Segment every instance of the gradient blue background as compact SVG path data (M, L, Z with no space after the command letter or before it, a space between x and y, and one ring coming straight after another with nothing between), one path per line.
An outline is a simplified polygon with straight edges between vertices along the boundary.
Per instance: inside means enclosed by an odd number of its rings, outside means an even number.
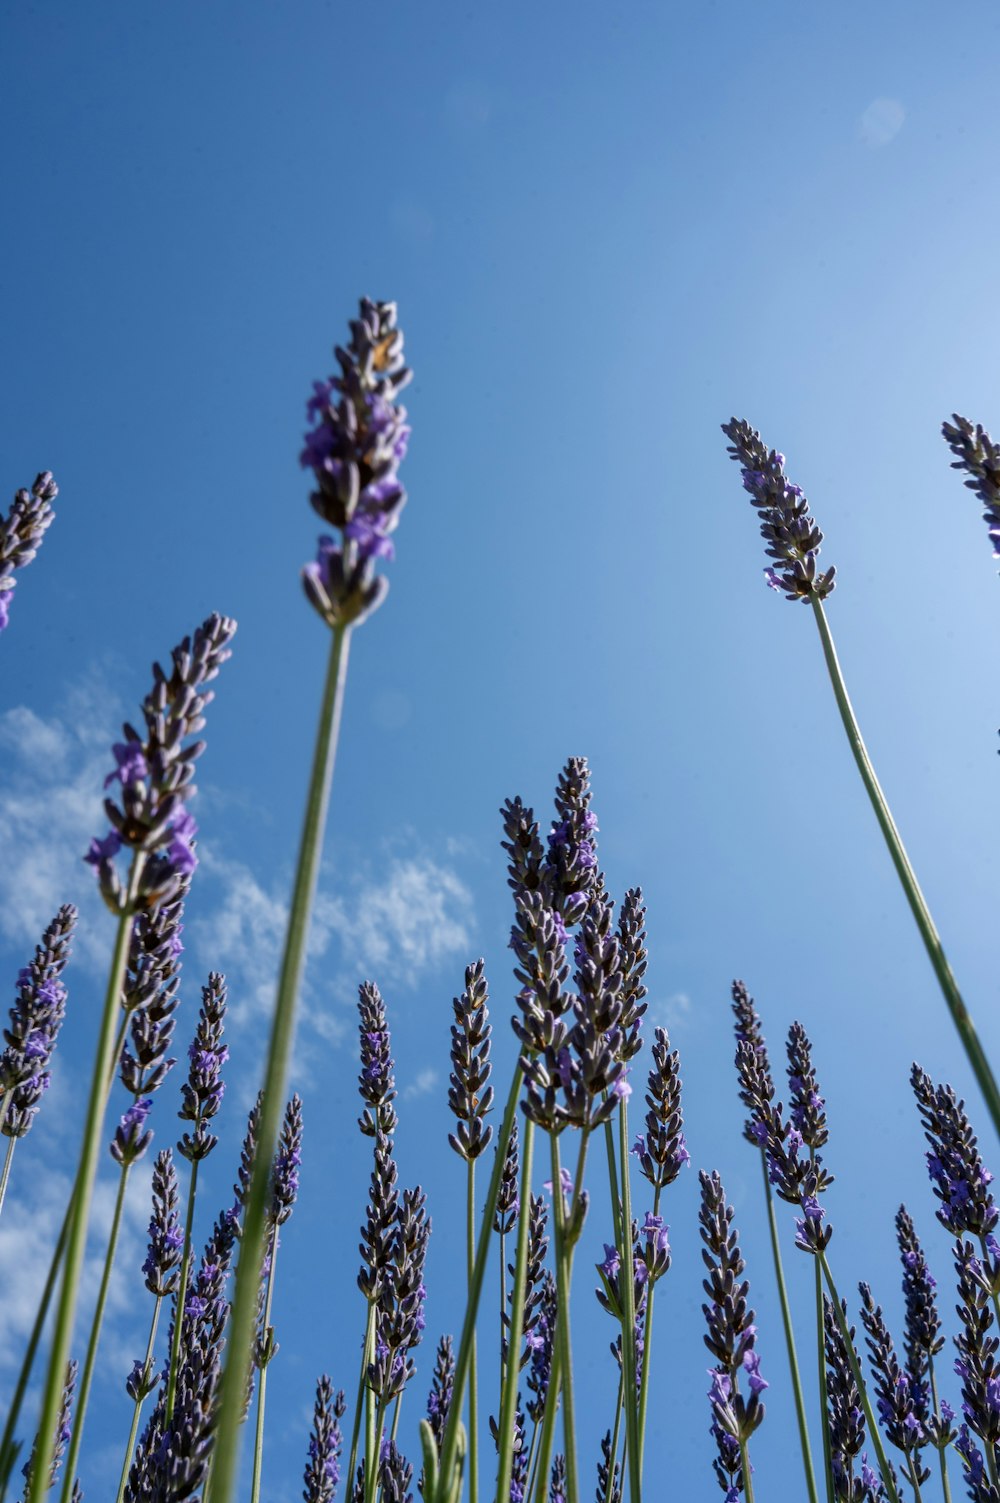
M414 431L390 600L355 640L323 890L340 915L312 968L295 1070L308 1120L301 1202L284 1238L275 1310L281 1352L272 1371L265 1495L279 1503L298 1496L313 1382L322 1369L353 1391L363 1306L353 1281L369 1159L354 1126L353 992L361 960L381 956L401 1088L400 1174L426 1184L433 1218L427 1338L402 1428L411 1455L436 1334L459 1321L461 1167L445 1146L448 1022L466 961L486 955L504 1079L510 1058L509 912L495 809L517 791L546 818L557 769L570 753L589 756L610 889L641 883L649 904L651 1009L682 1053L689 1141L696 1166L717 1167L738 1210L771 1392L754 1450L759 1500L799 1496L800 1474L754 1159L740 1139L728 1005L730 978L743 975L760 1002L774 1055L793 1016L809 1027L830 1109L834 1262L846 1292L863 1276L900 1320L892 1215L905 1196L945 1284L948 1241L935 1227L906 1076L913 1057L969 1095L994 1163L997 1151L845 746L809 614L765 590L755 520L718 429L735 412L758 426L810 497L840 579L829 614L871 750L987 1048L1000 1058L995 957L1000 589L976 502L950 470L938 424L956 408L998 430L996 7L908 4L628 6L219 4L7 6L0 28L3 75L4 339L0 473L8 492L51 466L62 488L56 525L18 587L0 664L0 960L11 982L57 902L83 901L87 926L50 1100L17 1158L0 1240L0 1278L22 1280L1 1313L0 1394L8 1388L36 1261L73 1156L110 921L94 903L80 853L117 723L144 695L150 662L214 608L238 617L240 632L211 713L199 806L204 876L192 893L178 1053L183 1053L206 969L227 968L238 1010L223 1146L210 1166L221 1204L260 1062L280 909L294 857L326 641L296 582L318 530L297 463L305 397L362 293L397 299L415 379L407 395ZM675 1264L659 1295L647 1469L649 1497L713 1498L692 1173L665 1197ZM92 1499L114 1487L127 1411L122 1382L149 1315L130 1295L146 1211L140 1188L88 1429L83 1485ZM606 1228L596 1205L577 1261L583 1461L588 1477L613 1398L612 1326L588 1294ZM377 898L401 863L423 874L411 928ZM807 1353L812 1275L786 1223L787 1257ZM178 1074L157 1103L158 1143L170 1142ZM352 942L351 914L364 910L371 932ZM435 892L450 929L434 941Z

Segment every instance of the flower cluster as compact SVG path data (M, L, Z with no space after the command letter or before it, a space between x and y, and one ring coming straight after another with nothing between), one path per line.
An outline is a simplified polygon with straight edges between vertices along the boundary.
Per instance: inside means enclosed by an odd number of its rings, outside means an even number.
M994 557L1000 557L1000 450L982 425L972 423L958 413L953 413L953 424L946 421L942 424L942 435L956 458L951 465L953 469L965 471L968 477L963 483L978 496L984 507L984 519L993 548Z
M194 1124L193 1132L186 1131L177 1145L180 1153L191 1162L205 1158L217 1144L217 1138L208 1130L207 1123L218 1113L226 1089L220 1073L229 1056L229 1049L222 1041L227 1001L226 979L219 973L211 972L202 993L202 1000L196 1032L188 1051L189 1063L188 1079L182 1087L182 1104L177 1117Z
M785 455L765 447L757 430L752 430L746 421L733 418L721 430L730 440L727 452L740 465L744 485L759 516L761 534L766 544L766 555L776 562L765 570L766 582L775 590L784 592L788 600L824 600L834 589L835 568L817 574L817 562L823 535L810 514L809 505L800 487L789 482L784 473Z
M489 1023L488 992L483 959L466 968L464 992L453 1000L454 1021L451 1026L451 1070L448 1096L449 1106L456 1119L456 1133L449 1133L448 1140L453 1150L470 1163L484 1152L492 1138L492 1128L484 1123L485 1116L492 1108L494 1093L489 1083L491 1027Z
M55 518L51 503L59 493L51 472L46 471L37 475L30 491L22 488L17 491L9 513L0 523L0 632L8 626L11 599L16 583L14 572L28 564L35 556L47 529Z
M312 1427L308 1449L308 1459L304 1474L303 1503L332 1503L340 1477L340 1460L342 1445L340 1422L346 1411L346 1402L343 1389L335 1393L330 1378L323 1374L317 1384Z
M824 1340L828 1415L827 1420L835 1503L879 1503L885 1496L876 1473L869 1465L863 1450L866 1432L860 1395L845 1341L831 1301L824 1296ZM860 1456L859 1476L854 1475L855 1460ZM852 1344L854 1339L854 1327L849 1327ZM846 1317L846 1305L841 1308Z
M938 1219L949 1232L960 1238L967 1234L983 1238L992 1237L999 1215L989 1187L994 1175L985 1168L978 1150L978 1143L961 1101L949 1085L933 1085L930 1077L915 1063L911 1072L911 1083L929 1147L925 1157L934 1193L939 1202Z
M71 942L77 919L77 911L71 904L61 908L45 931L31 961L18 975L15 1003L10 1011L9 1025L2 1031L6 1046L0 1056L0 1130L10 1138L23 1137L30 1129L42 1096L50 1082L49 1064L65 1013L66 991L61 975L70 955Z
M396 304L362 299L357 320L352 321L349 346L334 349L341 373L315 384L306 408L310 426L300 458L303 467L312 471L315 484L310 500L321 517L341 533L339 540L329 535L320 536L317 559L303 569L303 586L311 604L331 627L360 623L375 610L387 594L388 580L375 573L376 560L395 556L391 538L407 496L398 479L398 467L405 456L410 432L398 395L412 377L403 360L403 335L398 328Z

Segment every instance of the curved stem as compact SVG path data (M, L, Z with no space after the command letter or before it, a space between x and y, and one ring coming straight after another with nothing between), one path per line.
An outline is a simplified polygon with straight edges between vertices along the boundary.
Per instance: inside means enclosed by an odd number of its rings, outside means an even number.
M558 1135L550 1132L550 1148L554 1217L558 1312L556 1338L561 1355L564 1402L563 1419L567 1490L567 1503L578 1503L575 1424L575 1410L570 1327L570 1292L572 1260L567 1233L565 1203L562 1188ZM574 1199L578 1188L575 1183L571 1194ZM544 1487L548 1476L543 1472L542 1481Z
M946 1452L947 1448L942 1446L938 1450L944 1503L952 1503L950 1485L947 1468ZM934 1367L933 1356L928 1354L929 1373L931 1390L935 1417L940 1419L940 1409Z
M106 1097L105 1084L112 1069L116 1019L126 967L133 922L132 906L144 862L143 853L134 853L124 911L120 917L100 1026L78 1168L72 1194L63 1276L56 1313L38 1432L38 1446L27 1503L43 1503L56 1441L55 1432L75 1314L86 1241Z
M614 1474L619 1440L623 1401L624 1372L619 1375L618 1396L608 1462L608 1472L604 1503L612 1503L614 1492Z
M271 1357L261 1365L257 1389L257 1411L251 1493L251 1503L259 1503L262 1468L267 1372ZM271 1235L270 1252L270 1264L268 1272L263 1319L263 1334L266 1342L271 1322L274 1276L278 1241L276 1225Z
M627 1099L622 1098L619 1105L619 1146L621 1189L621 1262L619 1285L622 1313L622 1356L624 1380L624 1405L629 1483L630 1503L641 1503L641 1452L638 1425L636 1375L634 1286L634 1254L632 1238L632 1217L628 1151Z
M850 701L822 603L814 598L812 602L829 676L850 746L897 873L922 938L943 995L990 1113L995 1130L1000 1136L1000 1091L946 957L934 923L877 778Z
M828 1405L828 1390L825 1355L825 1327L822 1280L822 1270L817 1258L815 1264L815 1289L817 1336L818 1383L824 1458L827 1503L834 1503L835 1497L832 1464L832 1451Z
M469 1393L469 1439L468 1444L470 1503L478 1503L478 1382L476 1337L473 1329L470 1362ZM475 1161L469 1158L467 1166L467 1289L471 1297L475 1258Z
M235 1493L242 1399L252 1340L263 1248L271 1166L278 1136L295 1022L296 1003L305 957L309 925L316 886L337 744L348 661L350 626L337 626L333 632L296 873L272 1023L261 1104L257 1145L245 1215L242 1249L237 1268L228 1347L220 1392L219 1427L212 1471L206 1495L214 1503L229 1503Z
M639 1383L639 1470L641 1475L644 1453L645 1431L649 1389L648 1381L651 1359L655 1283L651 1283L648 1290L643 1335L643 1360ZM662 1186L656 1185L654 1193L653 1217L658 1217L662 1190Z
M375 1307L373 1301L369 1300L366 1328L354 1415L349 1465L347 1473L348 1485L351 1497L354 1489L361 1421L365 1400L365 1382L368 1366L372 1359L374 1348Z
M137 1436L143 1401L143 1397L137 1397L134 1402L130 1432L126 1446L116 1503L123 1503L124 1496ZM149 1372L153 1354L153 1350L163 1296L156 1296L143 1367L144 1377Z
M176 1298L169 1366L166 1403L166 1422L168 1426L172 1418L179 1370L182 1321L190 1272L193 1224L199 1166L200 1160L196 1158L192 1161L189 1183L185 1221L184 1244Z
M122 1166L99 1291L83 1368L79 1384L69 1447L63 1471L62 1503L69 1503L77 1473L77 1465L93 1374L116 1251L130 1166Z
M884 1488L891 1503L901 1502L886 1456L879 1428L874 1415L850 1331L825 1253L814 1254L818 1258L847 1354L853 1377L858 1389L873 1445L875 1449Z
M5 1155L3 1169L0 1173L0 1214L2 1211L10 1173L14 1149L17 1141L17 1137L9 1136L8 1145Z

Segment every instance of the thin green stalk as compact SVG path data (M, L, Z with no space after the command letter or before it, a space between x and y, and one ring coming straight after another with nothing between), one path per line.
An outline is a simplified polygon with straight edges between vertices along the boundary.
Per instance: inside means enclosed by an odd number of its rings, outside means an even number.
M262 1468L267 1375L270 1358L260 1368L257 1389L257 1410L252 1478L251 1503L259 1503ZM263 1317L263 1331L265 1342L271 1322L274 1276L278 1240L276 1226L271 1237L269 1267Z
M608 1473L605 1494L605 1503L611 1503L614 1489L614 1473L619 1440L623 1401L624 1372L619 1375L618 1396L608 1461Z
M374 1302L369 1299L366 1329L354 1414L349 1465L347 1475L349 1492L353 1493L360 1435L361 1418L364 1407L365 1383L368 1366L371 1362L374 1348L375 1309Z
M137 1397L134 1402L133 1413L128 1440L126 1446L116 1503L123 1503L124 1496L137 1436L143 1401L142 1397ZM156 1296L143 1367L144 1375L149 1372L153 1354L153 1350L163 1296Z
M77 1391L71 1437L63 1471L62 1503L69 1503L77 1473L77 1467L84 1426L112 1270L116 1253L130 1166L122 1166L99 1290L82 1372Z
M858 1389L868 1425L870 1435L878 1460L883 1485L891 1503L902 1503L886 1457L880 1431L874 1415L850 1331L825 1253L814 1254L818 1258L847 1354L853 1377Z
M476 1257L455 1367L452 1401L442 1440L439 1474L439 1503L448 1503L458 1459L464 1391L469 1369L472 1343L492 1233L492 1226L507 1147L515 1115L521 1082L521 1069L516 1065L501 1127L477 1246ZM521 1278L520 1299L516 1275L509 1338L510 1359L501 1413L499 1464L501 1479L506 1465L507 1491L510 1483L510 1450L517 1380L512 1384L511 1375L517 1373L523 1318L524 1284L526 1269L528 1217L532 1136L532 1123L525 1124L522 1160L522 1193L518 1237L517 1271ZM499 1482L497 1497L505 1495Z
M638 1420L639 1440L639 1470L641 1479L644 1454L645 1433L649 1388L648 1379L651 1361L655 1284L651 1283L648 1289L643 1335L643 1360L639 1383L639 1416ZM662 1186L656 1185L654 1193L653 1217L658 1217Z
M579 1503L576 1456L575 1413L570 1321L571 1250L568 1244L564 1195L562 1191L559 1140L555 1133L550 1133L550 1149L554 1219L557 1296L557 1311L556 1344L561 1353L564 1403L563 1412L564 1450L566 1466L567 1503ZM572 1193L574 1199L578 1188L575 1183ZM543 1473L543 1484L548 1475Z
M114 1065L115 1024L126 969L133 922L133 903L144 862L143 853L135 852L129 877L124 910L119 922L101 1021L78 1167L72 1194L63 1276L56 1313L38 1431L38 1449L27 1503L43 1503L56 1438L55 1433L74 1321L100 1143L108 1076Z
M919 930L945 1000L990 1113L995 1130L1000 1136L1000 1091L946 957L937 931L873 767L851 704L822 602L813 597L812 603L828 672L850 746L890 854Z
M810 1503L818 1503L818 1498L808 1431L808 1425L790 1307L781 1256L773 1193L769 1178L765 1152L761 1149L760 1154L769 1224L771 1247L782 1317L797 1419L805 1477ZM824 1406L822 1421L823 1430L826 1440L825 1451L829 1448L828 1427ZM829 1500L832 1474L828 1473L827 1484Z
M952 1503L950 1485L947 1468L946 1447L940 1447L938 1450L944 1503ZM936 1418L940 1419L940 1409L934 1367L933 1356L928 1353L929 1374L934 1412Z
M166 1405L166 1424L170 1423L173 1413L180 1362L180 1348L182 1325L182 1315L185 1305L191 1262L193 1224L200 1159L195 1158L192 1163L188 1191L182 1259L175 1305L176 1312L173 1327L168 1377Z
M817 1355L819 1402L823 1443L827 1503L834 1503L835 1496L832 1463L832 1452L828 1406L828 1390L825 1351L825 1322L823 1298L822 1271L819 1260L815 1258L815 1289L817 1332Z
M14 1149L17 1139L12 1135L8 1140L8 1146L6 1151L2 1173L0 1173L0 1214L2 1211L10 1172Z
M623 1097L619 1105L619 1145L621 1188L621 1261L619 1287L622 1310L622 1355L624 1379L624 1404L629 1482L630 1503L641 1503L641 1469L636 1396L635 1364L634 1255L632 1237L632 1216L628 1153L627 1099Z
M617 1150L614 1140L612 1123L610 1119L604 1123L604 1130L613 1218L614 1233L616 1245L621 1245L621 1205L618 1186L617 1159Z
M991 1479L995 1487L1000 1488L1000 1477L996 1464L993 1445L988 1443L985 1448Z
M245 1215L241 1255L238 1262L226 1360L221 1384L219 1424L213 1468L206 1495L214 1503L229 1503L235 1492L243 1391L250 1354L263 1249L271 1167L282 1115L288 1066L294 1031L297 996L304 963L310 918L318 874L337 744L349 654L350 626L336 626L333 631L298 860L272 1025L262 1094L257 1145Z
M739 1442L741 1459L741 1466L743 1482L743 1490L745 1503L754 1503L754 1494L752 1480L752 1473L749 1461L747 1443L742 1437Z
M538 1469L538 1443L540 1436L540 1428L537 1422L533 1426L525 1473L527 1478L524 1495L525 1500L531 1500L535 1488Z
M542 1492L539 1503L544 1503L551 1462L555 1426L559 1404L559 1396L562 1380L562 1355L559 1343L555 1342L553 1346L548 1387L546 1397L537 1465L537 1474L541 1480ZM501 1494L498 1486L497 1499L506 1499L510 1497L509 1481L507 1490Z
M384 1427L385 1398L380 1394L377 1405L370 1405L371 1418L368 1425L366 1459L366 1482L365 1497L366 1503L374 1503L379 1489L381 1446ZM374 1398L369 1389L369 1399Z
M470 1503L478 1503L478 1382L476 1337L473 1329L470 1362L469 1391L469 1430L468 1447L470 1490ZM475 1258L475 1161L469 1158L467 1165L467 1278L468 1293L471 1297Z
M500 1320L499 1324L500 1376L499 1392L502 1396L504 1390L506 1361L505 1356L505 1338L506 1334L504 1322L507 1292L506 1285L506 1254L505 1250L506 1236L502 1231L499 1235L500 1257L499 1277L500 1283Z

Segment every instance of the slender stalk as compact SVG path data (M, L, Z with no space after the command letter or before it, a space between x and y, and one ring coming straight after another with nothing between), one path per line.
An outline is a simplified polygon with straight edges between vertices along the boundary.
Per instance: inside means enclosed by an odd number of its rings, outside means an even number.
M455 1367L452 1401L441 1445L438 1503L446 1503L450 1497L459 1450L459 1440L465 1385L469 1369L472 1341L488 1256L494 1216L507 1146L509 1140L521 1084L521 1072L519 1064L515 1069L504 1113L476 1250L476 1257ZM501 1414L499 1474L503 1479L505 1464L508 1493L510 1482L510 1452L516 1395L516 1382L523 1317L524 1281L526 1270L528 1218L526 1194L530 1195L532 1123L525 1124L522 1164L522 1195L518 1237L517 1269L521 1278L520 1301L517 1295L517 1275L509 1338L510 1357ZM506 1496L499 1481L497 1498Z
M251 1503L259 1503L263 1453L264 1429L268 1360L260 1366L257 1390L257 1410L251 1493ZM271 1322L274 1276L278 1240L276 1226L272 1233L270 1249L270 1265L268 1274L263 1317L263 1328L265 1341Z
M815 1290L817 1333L817 1355L819 1402L823 1445L827 1503L834 1503L835 1497L832 1464L832 1452L828 1406L828 1391L825 1352L825 1323L823 1297L822 1272L818 1258L815 1262Z
M0 1173L0 1214L2 1211L10 1172L14 1149L17 1141L12 1135L8 1140L8 1145L5 1155L3 1169Z
M624 1373L621 1371L619 1378L618 1393L614 1424L608 1461L608 1473L604 1503L611 1503L614 1486L614 1472L618 1448L623 1402Z
M470 1362L469 1391L469 1438L468 1443L470 1503L478 1503L478 1382L476 1337L473 1329ZM475 1162L471 1158L467 1162L467 1280L468 1290L471 1295L475 1258Z
M1000 1091L946 957L936 928L874 770L849 698L822 602L814 598L812 602L829 676L850 746L890 854L919 930L945 1000L990 1113L995 1130L1000 1136Z
M214 1503L229 1503L235 1493L243 1387L250 1353L263 1248L271 1166L283 1109L287 1071L293 1037L297 996L305 958L309 924L317 880L337 744L349 654L350 626L334 627L298 860L267 1057L258 1130L258 1140L245 1215L242 1252L238 1261L227 1355L221 1384L219 1425L212 1472L206 1495Z
M500 1319L499 1326L500 1344L500 1384L499 1391L502 1396L505 1382L506 1359L504 1354L505 1348L505 1329L504 1320L506 1309L506 1297L507 1293L506 1284L506 1267L505 1234L500 1232L500 1266L499 1270L500 1288Z
M133 1413L128 1440L126 1446L116 1503L123 1503L126 1486L137 1436L143 1401L141 1396L134 1401ZM144 1374L148 1372L151 1364L155 1339L163 1296L156 1296L143 1367Z
M622 1356L624 1380L624 1404L629 1482L630 1503L641 1503L641 1456L638 1423L636 1383L634 1281L634 1255L632 1239L632 1217L628 1151L627 1099L622 1098L619 1105L619 1143L621 1186L621 1262L619 1285L622 1310Z
M553 1346L549 1380L543 1416L542 1430L537 1461L537 1472L542 1488L540 1503L544 1503L551 1461L554 1433L559 1404L559 1396L562 1379L562 1351L557 1341ZM497 1500L510 1498L509 1483L507 1489L502 1494L498 1487Z
M746 1503L754 1503L754 1494L752 1480L752 1473L749 1461L747 1443L742 1437L739 1442L740 1448L744 1498Z
M651 1284L648 1289L646 1311L643 1336L644 1342L642 1370L640 1375L639 1414L638 1424L639 1434L639 1471L641 1476L644 1454L645 1432L649 1388L648 1382L651 1360L655 1284ZM658 1217L662 1187L657 1184L654 1194L653 1216ZM811 1503L817 1503L814 1498Z
M366 1503L374 1503L379 1489L381 1446L384 1427L385 1398L380 1394L376 1406L373 1395L369 1389L368 1394L369 1403L366 1442L366 1482L365 1497Z
M531 1499L535 1488L538 1471L538 1443L540 1436L540 1427L536 1422L533 1427L525 1471L527 1479L524 1496L527 1501Z
M123 914L119 920L107 990L102 1013L79 1162L72 1195L63 1274L52 1339L38 1431L38 1446L27 1503L43 1503L56 1439L55 1432L77 1302L105 1105L105 1083L114 1063L115 1022L126 968L133 923L133 903L144 862L144 854L136 851L132 862Z
M200 1160L195 1158L191 1165L185 1221L184 1243L175 1306L176 1313L173 1325L166 1400L166 1422L169 1426L173 1414L180 1360L180 1348L182 1324L182 1313L184 1309L190 1272L193 1225L198 1175Z
M354 1415L349 1465L347 1473L349 1490L353 1493L359 1441L361 1420L365 1399L365 1383L368 1366L372 1359L374 1348L375 1307L373 1301L369 1300L366 1330Z
M70 1441L63 1472L62 1503L69 1503L77 1473L77 1467L91 1385L120 1229L130 1166L125 1166L121 1170L111 1226L99 1290L78 1391Z
M947 1447L940 1447L938 1450L944 1503L952 1503L946 1456ZM933 1356L928 1354L930 1382L934 1412L936 1418L940 1418L940 1409L934 1367Z
M550 1133L551 1167L552 1174L558 1311L556 1341L561 1354L564 1400L563 1419L567 1490L567 1503L578 1503L579 1495L577 1476L574 1393L572 1363L570 1320L570 1291L572 1258L567 1235L565 1204L561 1182L559 1139L555 1133ZM575 1182L572 1194L575 1199L578 1187ZM543 1473L543 1485L548 1474Z
M607 1156L610 1192L613 1215L614 1232L616 1245L621 1245L621 1204L618 1187L617 1150L614 1140L612 1123L610 1119L604 1123L604 1132Z
M857 1386L867 1421L872 1442L875 1449L884 1488L891 1503L902 1503L887 1460L880 1432L872 1408L849 1328L825 1253L814 1254L819 1261L843 1340L854 1380Z

